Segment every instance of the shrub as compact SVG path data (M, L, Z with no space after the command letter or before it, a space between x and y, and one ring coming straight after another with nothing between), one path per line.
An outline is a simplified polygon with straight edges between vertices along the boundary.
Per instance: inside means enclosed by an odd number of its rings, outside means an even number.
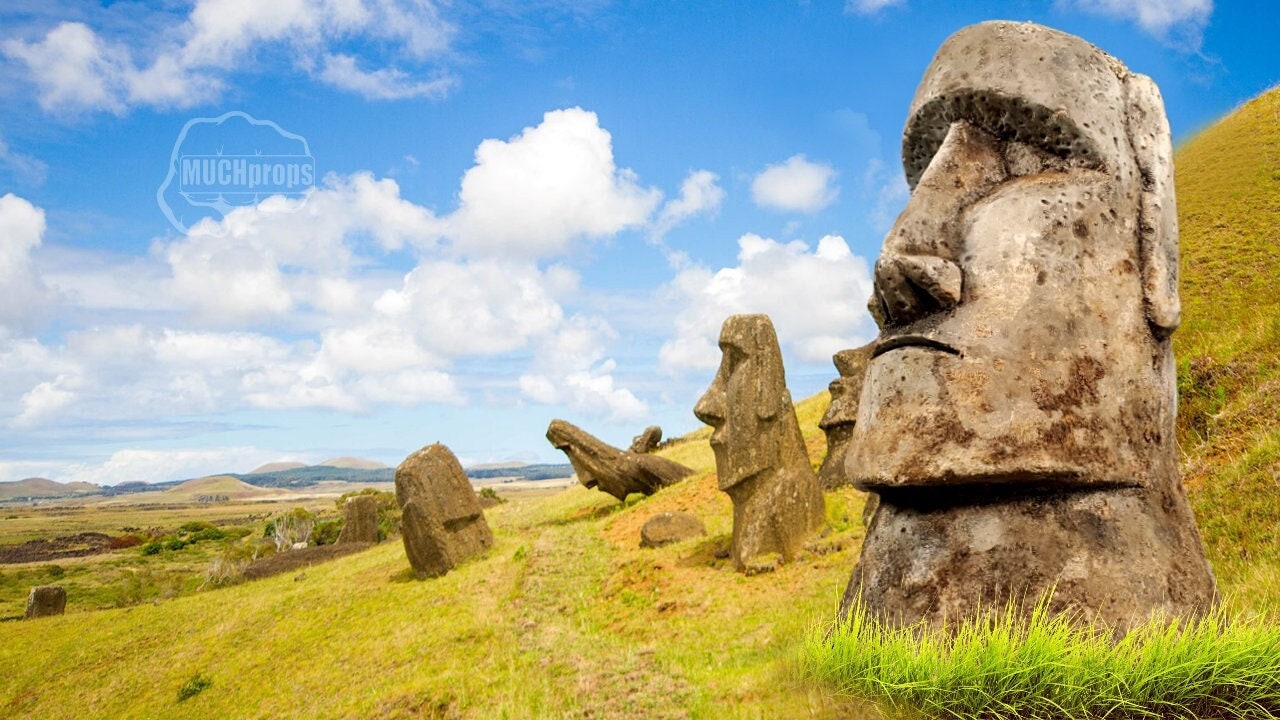
M154 540L142 545L140 549L142 555L147 556L159 554L164 549L160 541Z
M342 529L344 522L341 518L322 521L317 523L312 533L311 538L312 543L316 545L328 545L336 543Z
M194 543L202 541L213 541L226 539L228 537L227 533L220 529L215 527L209 527L194 532L187 536L186 540L190 543Z
M57 579L63 577L65 573L65 568L56 564L47 564L40 566L41 572L51 579Z
M269 525L269 536L274 542L278 551L290 550L296 543L307 543L315 526L315 515L304 508L295 508L275 518Z
M478 496L481 500L488 501L493 504L501 504L507 502L505 499L498 495L494 489L490 487L484 487L478 491Z
M193 534L208 530L214 530L218 529L213 524L206 521L193 521L185 523L179 527L179 532L183 534Z
M179 688L178 695L178 702L182 702L200 693L212 685L211 679L197 672Z
M166 537L161 543L163 549L168 550L175 551L184 549L189 543L184 539L176 537Z

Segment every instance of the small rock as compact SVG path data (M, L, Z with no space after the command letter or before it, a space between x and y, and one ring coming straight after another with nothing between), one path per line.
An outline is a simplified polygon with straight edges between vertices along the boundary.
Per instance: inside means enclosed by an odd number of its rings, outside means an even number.
M706 531L704 524L696 517L688 513L676 511L661 513L650 518L642 527L640 546L653 548L688 539L705 535Z

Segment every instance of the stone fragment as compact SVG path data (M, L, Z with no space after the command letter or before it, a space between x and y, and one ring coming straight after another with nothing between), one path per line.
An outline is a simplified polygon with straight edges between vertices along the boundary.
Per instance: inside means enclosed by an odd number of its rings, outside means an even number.
M25 619L33 619L43 617L61 615L65 613L66 599L65 587L58 585L35 586L30 590L26 606Z
M734 507L732 555L736 569L743 572L758 565L762 557L776 553L785 563L793 560L802 548L806 537L824 524L824 501L817 477L811 466L785 379L781 355L774 329L768 315L733 315L724 322L719 342L724 357L713 383L695 406L694 415L715 429L709 441L715 454L719 487L730 496Z
M656 450L662 439L662 429L658 426L649 426L639 435L633 438L629 451L638 454L646 454Z
M671 460L654 455L623 451L605 443L574 425L557 418L550 423L546 435L549 442L567 455L581 484L588 488L596 488L622 501L631 493L652 494L661 488L675 483L692 474L693 470Z
M829 384L831 402L827 412L819 422L819 428L823 430L827 441L827 453L818 473L820 483L825 491L844 485L852 484L845 472L845 457L856 423L859 399L866 369L874 345L869 344L860 348L841 350L832 357L840 377Z
M641 547L653 548L705 535L707 530L701 520L689 513L677 511L667 511L649 518L641 528Z
M446 446L436 443L411 454L397 468L395 473L396 495L402 511L401 529L406 552L415 575L420 579L442 575L458 564L492 547L493 537L467 476L457 459Z
M364 494L346 499L343 510L344 520L343 528L337 541L338 544L349 543L378 543L377 500L373 495Z
M881 329L868 364L844 468L855 486L881 495L842 605L845 612L858 598L873 615L894 622L958 620L976 610L1055 591L1054 608L1072 609L1123 630L1158 610L1177 616L1203 611L1217 601L1215 584L1179 477L1174 433L1175 369L1169 338L1179 323L1177 227L1168 123L1156 85L1080 38L1030 23L989 22L962 29L943 44L916 92L904 133L903 162L912 196L883 243L869 306Z

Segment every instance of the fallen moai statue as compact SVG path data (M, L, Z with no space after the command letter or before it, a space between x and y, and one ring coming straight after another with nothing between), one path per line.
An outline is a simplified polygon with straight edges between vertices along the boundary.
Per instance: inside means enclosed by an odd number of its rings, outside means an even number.
M652 452L658 447L662 439L662 429L658 426L649 426L639 435L634 437L629 448L629 452L640 454L644 454Z
M1158 611L1178 616L1204 610L1216 601L1215 584L1181 483L1174 435L1175 369L1169 338L1179 324L1178 237L1169 128L1159 91L1148 77L1129 72L1119 61L1079 38L1031 23L989 22L962 29L942 45L917 90L904 131L903 162L912 197L886 238L876 266L871 309L882 329L867 370L844 469L855 485L881 497L843 601L844 613L857 601L883 622L947 621L1054 590L1051 610L1069 609L1122 630Z
M695 406L694 415L715 429L709 441L715 455L719 487L730 496L734 507L732 557L736 569L749 572L755 564L771 565L775 554L786 563L796 558L807 536L825 524L824 497L810 463L785 379L781 355L775 332L768 315L733 315L724 322L719 341L724 357L713 383Z
M494 539L470 482L457 459L446 446L436 443L423 448L407 457L397 468L395 474L396 496L402 511L401 529L406 552L415 575L419 579L442 575L465 560L492 547Z
M624 451L609 445L567 421L556 419L551 422L546 433L547 439L555 448L564 452L572 465L580 483L587 488L595 488L623 501L631 493L650 495L659 489L676 483L693 473L691 469L666 458L650 454Z

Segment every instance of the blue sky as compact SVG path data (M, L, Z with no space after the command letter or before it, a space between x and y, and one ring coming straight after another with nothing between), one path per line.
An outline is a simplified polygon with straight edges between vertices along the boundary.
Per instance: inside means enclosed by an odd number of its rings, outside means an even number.
M907 107L922 72L943 39L960 27L987 19L1031 20L1080 35L1157 80L1178 140L1280 81L1275 9L1268 3L1124 0L969 3L869 0L754 3L444 2L425 0L175 0L94 4L11 0L0 6L0 394L0 481L37 476L104 483L177 479L286 459L314 462L341 454L371 457L393 465L424 443L445 442L466 462L561 460L542 435L552 417L566 418L619 445L654 422L674 436L698 427L690 409L715 373L719 324L734 312L769 312L782 340L790 390L798 400L824 387L834 374L831 352L870 340L875 328L864 307L881 238L907 198L897 149ZM277 195L242 195L218 209L193 204L164 181L174 158L219 155L312 163L315 186Z

